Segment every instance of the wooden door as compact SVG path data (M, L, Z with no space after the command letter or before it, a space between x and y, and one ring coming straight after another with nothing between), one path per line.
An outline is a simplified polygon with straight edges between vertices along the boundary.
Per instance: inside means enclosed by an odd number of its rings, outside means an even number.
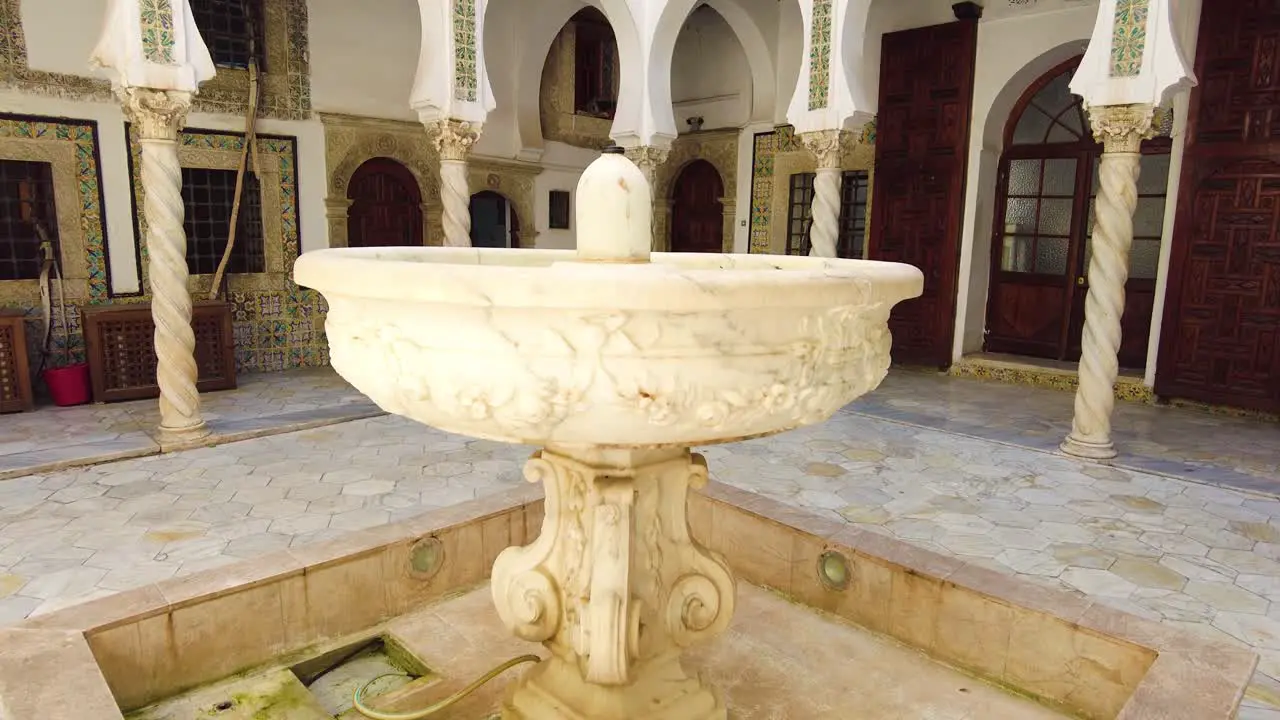
M922 296L895 306L889 322L893 335L893 360L944 367L950 364L955 318L958 261L963 210L976 43L978 23L970 2L956 6L970 9L962 21L886 34L883 38L872 223L867 253L871 259L909 263L921 269L925 278Z
M469 208L471 220L471 243L473 247L502 248L519 248L519 224L517 215L509 200L500 193L485 190L471 196Z
M423 244L422 199L417 181L409 170L396 161L386 158L373 158L358 167L349 183L347 196L352 202L348 211L348 247L415 246Z
M1280 4L1261 0L1240 0L1228 3L1205 3L1202 11L1196 67L1199 83L1191 95L1187 146L1183 167L1155 389L1159 394L1273 412L1280 411L1280 191L1280 79L1276 40L1280 32Z
M1098 163L1103 148L1095 141L1081 99L1070 92L1069 85L1080 58L1074 58L1048 71L1024 92L1007 122L997 188L996 217L992 231L991 275L988 296L985 350L1068 361L1079 360L1098 180ZM1162 136L1144 143L1130 276L1127 284L1120 359L1122 367L1139 368L1145 366L1164 213L1170 142Z
M697 160L684 167L674 183L671 228L671 251L676 252L724 253L723 183L716 168L705 160Z

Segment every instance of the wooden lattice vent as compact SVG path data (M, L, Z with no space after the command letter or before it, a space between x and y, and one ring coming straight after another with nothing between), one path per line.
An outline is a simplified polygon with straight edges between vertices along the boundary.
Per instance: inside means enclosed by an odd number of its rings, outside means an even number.
M21 310L11 309L0 309L0 413L17 412L29 410L33 408L33 397L24 326L25 313Z
M159 397L156 376L157 359L154 348L154 327L149 304L85 307L82 314L94 402L109 402ZM236 387L235 363L230 306L223 301L203 301L194 303L192 324L196 340L195 356L198 368L197 389L202 392L232 389Z

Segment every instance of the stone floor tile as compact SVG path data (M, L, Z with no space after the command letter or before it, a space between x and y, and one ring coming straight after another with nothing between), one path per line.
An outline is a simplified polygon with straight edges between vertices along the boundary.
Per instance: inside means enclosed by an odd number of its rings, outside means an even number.
M1108 598L1128 598L1137 590L1138 586L1132 582L1109 571L1086 568L1073 568L1063 571L1060 577L1062 581L1090 595Z

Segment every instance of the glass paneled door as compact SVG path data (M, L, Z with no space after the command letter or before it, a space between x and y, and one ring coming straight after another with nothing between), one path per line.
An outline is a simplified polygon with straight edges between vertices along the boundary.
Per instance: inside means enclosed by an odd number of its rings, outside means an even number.
M1094 141L1081 100L1070 93L1069 84L1079 58L1053 69L1029 88L1011 115L999 175L985 346L985 350L1070 361L1079 359L1097 184L1097 169L1102 147ZM1133 278L1127 287L1121 364L1129 368L1144 364L1154 291L1155 262L1158 258L1168 169L1168 140L1159 138L1144 145L1141 196L1135 226Z

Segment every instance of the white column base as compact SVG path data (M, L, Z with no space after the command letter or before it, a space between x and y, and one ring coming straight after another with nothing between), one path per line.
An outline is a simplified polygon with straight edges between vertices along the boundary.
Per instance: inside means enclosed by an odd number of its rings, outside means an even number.
M1093 441L1086 439L1077 438L1074 434L1070 434L1060 445L1060 449L1065 454L1084 459L1099 460L1109 460L1115 458L1118 453L1110 439L1104 439L1100 441Z

